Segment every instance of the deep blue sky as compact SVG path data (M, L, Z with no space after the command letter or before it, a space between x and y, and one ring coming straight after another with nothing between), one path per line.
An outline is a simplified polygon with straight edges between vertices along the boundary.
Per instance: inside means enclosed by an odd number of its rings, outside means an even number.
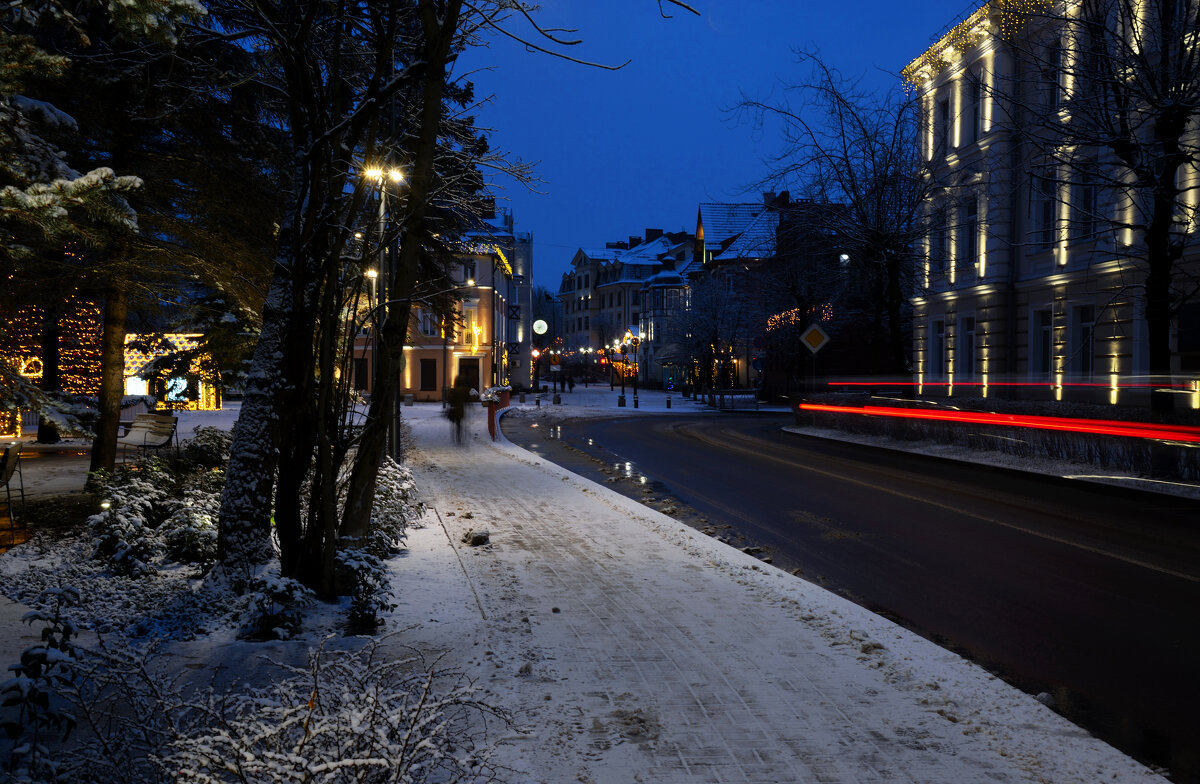
M543 0L542 26L577 28L583 43L568 50L573 57L612 64L633 61L619 72L599 70L530 52L511 40L496 38L488 49L471 51L458 65L459 74L489 65L493 68L472 73L479 97L494 96L477 114L482 125L492 129L493 145L525 161L538 162L541 195L502 179L495 181L502 206L513 210L517 230L534 234L534 283L556 290L575 250L641 234L646 227L693 231L699 202L759 200L757 182L770 172L766 161L779 147L777 132L759 133L724 110L737 104L742 93L766 98L807 75L808 67L796 65L794 48L817 49L828 63L882 87L896 82L878 71L895 74L929 45L931 37L969 8L968 0L909 2L874 0L822 4L794 0L692 0L701 17L676 9L671 19L661 19L656 0Z

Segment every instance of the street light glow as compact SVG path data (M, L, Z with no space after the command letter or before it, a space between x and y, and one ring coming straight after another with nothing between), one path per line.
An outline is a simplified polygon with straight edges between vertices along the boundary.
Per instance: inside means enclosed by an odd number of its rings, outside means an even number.
M375 268L371 268L366 270L364 274L368 278L372 280L376 279L378 276L378 272Z

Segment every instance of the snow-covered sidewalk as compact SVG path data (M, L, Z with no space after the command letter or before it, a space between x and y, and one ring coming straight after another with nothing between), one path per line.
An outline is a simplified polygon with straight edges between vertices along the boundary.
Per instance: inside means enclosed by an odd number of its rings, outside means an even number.
M500 736L499 761L512 770L510 782L959 782L1107 782L1162 781L1158 776L972 664L816 586L764 565L757 560L504 441L490 442L483 412L475 413L468 445L455 447L438 405L420 404L404 409L419 447L412 466L429 510L428 527L411 533L409 554L397 563L398 608L394 625L417 624L404 641L447 653L444 661L479 679L489 701L514 711L518 725ZM468 529L489 531L491 544L471 548L460 541Z

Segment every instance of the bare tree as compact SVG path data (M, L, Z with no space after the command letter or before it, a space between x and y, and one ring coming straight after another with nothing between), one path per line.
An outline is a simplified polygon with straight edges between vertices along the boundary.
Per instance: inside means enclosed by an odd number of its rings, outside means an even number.
M812 66L808 79L789 88L785 98L777 104L746 98L738 108L759 123L769 119L782 123L783 145L770 178L773 182L796 180L814 202L844 205L844 209L817 211L809 219L820 221L827 232L836 235L854 273L868 287L875 306L871 315L874 336L887 347L880 367L871 369L900 375L909 371L909 325L905 315L912 289L916 245L927 229L920 209L932 186L919 151L920 106L916 98L897 88L878 95L862 88L857 80L849 80L814 53L799 52L800 63Z
M1196 122L1200 112L1200 50L1194 44L1200 29L1197 4L1188 0L1071 0L1045 4L1005 37L1014 65L1008 73L999 74L994 89L1009 124L1026 146L1028 169L1054 203L1065 205L1053 230L1072 243L1092 243L1095 259L1119 259L1129 287L1142 298L1148 334L1149 373L1156 379L1168 378L1172 371L1171 324L1182 306L1200 290L1200 268L1186 258L1196 224L1199 142ZM1151 396L1151 407L1162 414L1172 410L1174 396L1157 390Z
M538 47L561 50L575 42L535 24L533 5L519 0L383 0L331 3L320 0L214 0L209 7L214 32L244 40L265 58L262 76L278 96L278 120L287 130L294 163L287 213L279 232L279 251L232 452L220 518L220 560L226 574L239 584L274 557L273 534L279 538L281 570L327 595L338 591L335 567L339 544L365 533L388 427L393 422L405 340L413 301L446 313L449 282L442 229L469 213L468 197L481 186L477 166L500 165L460 109L470 104L471 90L453 79L451 66L460 51L491 30ZM357 441L342 515L337 482L349 445L339 419L345 390L338 383L349 304L358 300L363 268L354 261L355 231L377 219L386 227L377 239L386 267L387 287L375 311L379 347L370 409ZM363 174L372 166L401 168L405 179L402 191Z

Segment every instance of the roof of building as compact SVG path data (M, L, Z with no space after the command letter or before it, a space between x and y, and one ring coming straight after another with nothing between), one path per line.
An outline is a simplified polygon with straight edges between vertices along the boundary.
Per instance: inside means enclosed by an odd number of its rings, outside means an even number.
M742 233L755 218L767 208L761 203L701 203L699 207L698 220L698 233L702 230L705 243L710 247L723 247L733 238Z
M760 211L726 248L714 257L714 261L728 261L738 259L757 259L773 257L776 253L777 231L779 224L779 213L775 210L764 209L760 207Z

